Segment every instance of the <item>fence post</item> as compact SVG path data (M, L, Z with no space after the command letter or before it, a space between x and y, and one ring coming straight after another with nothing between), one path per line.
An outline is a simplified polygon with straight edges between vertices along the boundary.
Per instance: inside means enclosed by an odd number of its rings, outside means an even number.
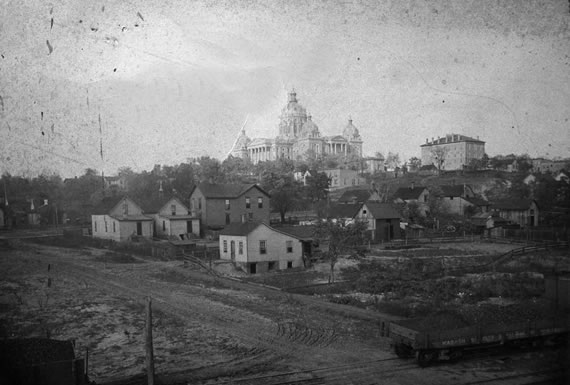
M146 346L147 382L148 385L154 385L154 362L153 351L152 328L152 314L151 299L150 295L147 299L147 310L146 341L145 348Z

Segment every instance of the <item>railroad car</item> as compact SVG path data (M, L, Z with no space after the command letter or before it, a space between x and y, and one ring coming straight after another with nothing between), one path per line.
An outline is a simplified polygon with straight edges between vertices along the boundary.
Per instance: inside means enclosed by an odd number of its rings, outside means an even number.
M451 328L440 330L437 325L426 326L426 322L421 319L410 319L390 322L390 335L396 354L402 358L415 356L418 364L423 367L438 361L452 361L460 359L465 352L498 346L538 346L545 344L566 342L569 334L569 321L567 316L560 318L549 318L509 324L500 324L480 325L457 328Z

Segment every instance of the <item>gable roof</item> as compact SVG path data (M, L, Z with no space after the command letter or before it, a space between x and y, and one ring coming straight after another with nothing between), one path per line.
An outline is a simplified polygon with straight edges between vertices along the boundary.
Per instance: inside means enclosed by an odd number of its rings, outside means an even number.
M466 197L465 200L471 203L476 206L480 207L485 206L489 206L490 204L491 203L486 200L478 197Z
M338 200L339 203L349 203L353 202L362 203L367 201L371 197L372 193L369 189L358 189L356 190L345 190Z
M438 187L440 188L442 192L444 197L461 197L463 196L465 191L466 186L465 188L463 185L442 185Z
M327 212L327 218L354 218L362 206L362 203L357 203L355 204L332 204L328 207Z
M0 358L4 364L12 366L29 366L52 362L71 360L75 358L72 341L65 341L41 338L30 338L28 339L8 339L0 341Z
M526 210L530 208L533 201L536 205L536 201L529 199L510 199L506 200L498 201L492 203L491 206L494 209L505 210L509 211L510 210Z
M174 199L177 200L188 212L188 207L184 203L183 199L179 197L174 195L169 196L160 198L160 197L153 199L147 201L141 204L143 212L151 214L152 213L157 213L169 202Z
M194 186L190 192L190 196L198 188L207 199L223 199L236 198L244 194L251 189L256 188L261 192L270 198L270 195L257 184L220 184L204 182L196 186Z
M106 197L101 200L94 208L92 214L95 215L102 215L109 214L113 208L114 208L127 196L117 196L115 197Z
M282 232L292 236L296 238L306 240L314 238L315 226L299 226L286 225L282 226L276 227L274 229Z
M387 219L400 218L401 216L397 211L392 205L387 203L372 202L368 202L363 205L369 210L369 211L372 216L376 219Z
M219 235L231 235L242 236L246 235L250 233L258 227L262 225L262 222L256 221L252 221L250 222L245 222L243 223L239 222L235 223L231 223L227 225L220 231Z
M294 232L285 231L279 228L274 228L270 226L263 222L256 221L240 223L242 222L228 224L220 231L219 235L245 236L246 236L252 232L260 226L264 226L268 228L273 231L292 237L299 239L306 238Z
M418 200L421 194L425 189L426 191L426 187L422 186L417 186L411 187L401 187L397 189L393 196L394 200L395 199L399 198L403 200Z

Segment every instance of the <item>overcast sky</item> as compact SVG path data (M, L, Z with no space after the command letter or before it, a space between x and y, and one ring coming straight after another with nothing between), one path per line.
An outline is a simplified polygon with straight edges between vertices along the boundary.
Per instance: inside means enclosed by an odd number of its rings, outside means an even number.
M246 133L251 137L274 137L278 131L278 116L294 86L300 102L308 109L323 135L338 134L350 115L364 138L364 154L398 152L403 160L420 155L420 146L426 139L456 132L485 140L487 154L527 153L533 156L570 157L570 13L568 0L532 1L517 0L425 1L270 1L112 0L107 1L65 0L2 0L0 11L0 173L27 174L58 172L62 176L80 175L87 166L112 175L122 165L136 170L151 169L154 164L177 164L190 157L206 155L224 159L247 116Z

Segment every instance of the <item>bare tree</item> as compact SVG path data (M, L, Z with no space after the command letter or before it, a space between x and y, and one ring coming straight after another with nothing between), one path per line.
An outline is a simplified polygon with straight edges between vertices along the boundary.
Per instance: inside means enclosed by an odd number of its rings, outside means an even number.
M329 283L334 283L334 269L339 257L344 254L347 254L356 250L357 246L363 244L364 240L365 232L367 228L367 222L361 221L356 221L347 224L340 219L334 220L328 220L317 225L315 234L317 238L328 241L328 251L323 253L330 265Z
M440 173L445 161L448 153L448 149L445 147L436 147L431 150L432 159L438 170Z

